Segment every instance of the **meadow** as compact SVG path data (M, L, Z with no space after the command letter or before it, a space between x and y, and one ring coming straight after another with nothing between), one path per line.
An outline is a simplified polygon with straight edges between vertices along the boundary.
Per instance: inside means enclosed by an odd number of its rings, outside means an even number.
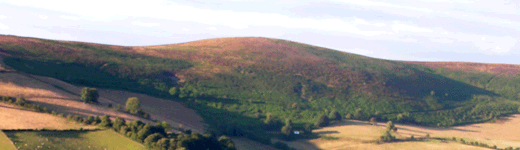
M5 150L16 150L16 148L11 141L7 136L6 134L1 131L0 132L0 149Z
M146 150L146 148L141 144L131 140L111 130L103 130L99 131L5 131L6 135L14 142L17 149L22 150L43 149L41 150L70 149L87 149L98 150L111 149L118 150L116 149L137 150Z

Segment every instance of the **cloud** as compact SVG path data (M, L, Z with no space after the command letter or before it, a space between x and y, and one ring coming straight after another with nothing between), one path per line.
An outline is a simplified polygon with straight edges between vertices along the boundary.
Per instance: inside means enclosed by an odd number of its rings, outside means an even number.
M132 24L140 26L149 27L159 26L161 24L157 23L148 23L137 21L133 22L132 23Z
M43 19L47 19L49 17L44 15L39 15L39 18Z
M0 19L4 19L8 17L4 15L0 15Z
M218 30L214 27L210 27L208 28L205 29L212 30Z
M189 31L189 29L184 28L181 30L185 31Z
M10 28L8 26L1 23L0 24L0 29L3 30L7 30Z
M429 38L431 42L432 41L433 42L447 44L454 43L454 40L453 40L446 38Z
M71 20L79 20L79 17L69 16L62 15L62 16L59 17L61 18Z

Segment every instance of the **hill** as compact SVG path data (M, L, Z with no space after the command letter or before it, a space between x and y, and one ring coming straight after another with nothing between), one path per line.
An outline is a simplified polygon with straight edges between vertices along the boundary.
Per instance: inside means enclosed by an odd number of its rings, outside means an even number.
M448 126L487 121L497 117L518 112L520 87L520 77L514 72L507 74L497 74L480 70L464 70L459 68L437 67L425 64L378 59L285 40L255 37L210 39L170 45L128 47L78 42L50 40L2 35L0 39L0 54L5 57L4 63L19 71L39 75L53 77L77 85L131 91L179 101L196 110L212 128L221 132L240 127L240 133L230 132L236 135L252 135L263 128L262 119L268 113L275 115L279 120L292 119L298 129L305 123L312 123L318 115L336 110L344 115L362 112L356 119L366 120L373 117L405 123L433 126ZM256 139L263 139L270 134L261 135L254 134Z

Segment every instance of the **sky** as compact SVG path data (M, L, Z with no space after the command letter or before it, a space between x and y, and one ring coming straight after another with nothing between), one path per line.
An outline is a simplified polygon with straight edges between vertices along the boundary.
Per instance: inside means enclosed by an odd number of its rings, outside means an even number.
M0 0L0 34L4 34L51 39L77 41L129 46L142 46L181 43L211 38L232 37L264 37L289 40L372 57L393 60L420 61L449 61L520 64L520 1L492 0L324 0L285 0L281 1L259 0L225 0L221 1L197 0L96 0L82 1L60 0Z

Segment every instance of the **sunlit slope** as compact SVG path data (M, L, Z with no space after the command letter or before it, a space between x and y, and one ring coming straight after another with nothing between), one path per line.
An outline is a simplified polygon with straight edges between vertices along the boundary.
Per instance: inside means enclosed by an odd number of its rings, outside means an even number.
M410 112L412 117L400 121L430 125L450 125L484 121L489 120L490 113L501 115L517 112L518 104L515 98L506 93L517 92L516 89L483 88L470 82L476 75L478 80L484 80L480 73L468 73L460 76L457 71L437 69L410 63L378 59L284 40L252 37L210 39L178 44L140 47L128 47L77 42L57 41L11 36L0 36L0 53L6 56L5 62L17 70L29 73L53 77L76 84L134 91L159 96L170 97L168 90L172 87L188 87L196 89L198 96L233 99L220 107L229 111L239 111L242 115L251 116L257 112L270 112L286 118L292 118L299 122L307 122L313 120L317 113L327 109L336 109L343 114L352 113L358 108L362 109L366 115L359 119L367 119L378 111L387 119L394 120L398 113ZM224 107L235 103L240 107ZM212 103L210 98L205 99L208 105ZM242 103L249 101L247 105ZM480 105L487 107L476 107Z

